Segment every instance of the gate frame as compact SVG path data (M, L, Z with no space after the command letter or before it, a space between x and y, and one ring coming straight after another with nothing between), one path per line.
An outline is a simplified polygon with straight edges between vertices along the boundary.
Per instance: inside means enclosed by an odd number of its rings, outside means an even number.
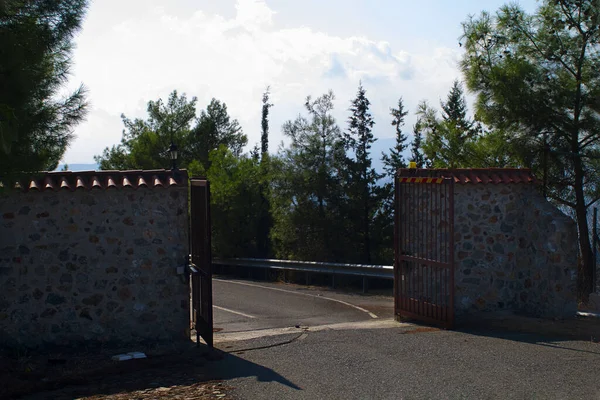
M213 347L214 341L213 327L212 282L211 225L210 210L210 182L204 178L190 178L190 203L189 268L191 284L192 310L192 320L196 333L196 345L200 346L200 336L204 339L209 347ZM201 223L205 226L196 226Z
M411 168L412 169L399 169L395 177L394 200L394 209L395 213L394 222L394 314L395 320L414 319L429 324L437 325L447 329L452 329L454 325L455 270L454 245L454 177L450 176L444 176L443 171ZM401 304L401 262L407 262L401 259L403 250L401 246L400 219L401 185L436 184L431 182L441 179L440 185L448 185L448 199L447 203L448 221L447 239L448 243L448 262L444 263L450 274L447 278L448 294L448 302L446 319L442 320L429 317L420 313L402 309ZM428 265L437 261L418 257L414 257L415 262L421 259Z

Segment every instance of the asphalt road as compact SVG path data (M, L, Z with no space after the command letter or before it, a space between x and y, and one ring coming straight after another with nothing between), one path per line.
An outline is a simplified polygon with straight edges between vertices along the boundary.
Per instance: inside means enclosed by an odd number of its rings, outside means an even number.
M390 318L394 315L392 297L369 295L348 294L333 292L326 289L289 284L232 280L217 277L213 282L213 302L214 324L217 341L226 333L231 338L233 333L300 326L307 327Z
M303 340L296 339L287 344L253 351L233 352L213 367L216 376L226 377L240 399L600 399L600 344L581 341L557 341L542 339L531 334L521 334L496 337L462 332L439 331L412 333L399 327L386 329L344 330L327 330L307 334Z
M214 305L251 315L254 319L215 308L215 325L224 329L217 333L217 345L224 357L210 366L214 378L225 379L239 399L600 399L600 344L590 340L571 340L534 333L522 333L489 329L446 331L392 321L391 298L344 294L295 286L241 281L237 283L215 281ZM318 297L345 301L347 305ZM349 305L357 306L367 311L361 311Z

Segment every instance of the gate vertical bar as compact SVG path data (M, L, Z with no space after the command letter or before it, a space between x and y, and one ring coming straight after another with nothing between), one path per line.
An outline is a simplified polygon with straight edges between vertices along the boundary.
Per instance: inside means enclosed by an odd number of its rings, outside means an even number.
M450 276L449 283L449 306L450 310L449 324L448 328L452 328L454 324L454 306L455 278L454 265L455 261L454 256L454 189L454 180L451 176L449 183L449 237L447 241L449 247L449 261L448 259Z
M414 213L414 200L416 192L414 186L408 185L410 193L409 198L412 202L407 210L411 216L410 221L410 234L408 242L408 247L412 250L411 253L415 254L416 250L414 240L416 233L416 217ZM414 263L412 262L407 264L411 266L407 272L410 278L409 281L409 297L410 311L415 313L415 302L413 301L415 289Z
M592 291L596 291L598 286L598 282L597 271L598 273L597 258L598 237L597 230L597 211L598 211L596 207L594 207L593 212L593 238L592 242L593 246L594 267L592 275Z
M432 203L432 199L435 188L434 184L430 183L428 184L429 196L429 200L428 204L429 206L427 210L428 216L428 235L427 233L428 241L428 257L432 257L433 250L432 241L433 230L432 223L433 225ZM429 316L434 318L435 306L437 303L434 298L434 272L435 268L431 265L429 268L429 309Z
M394 298L394 318L399 314L399 304L402 293L400 289L399 259L400 243L401 238L400 234L399 217L400 207L399 203L400 199L399 193L400 187L397 171L394 177L394 248L394 284L393 288Z
M421 209L422 211L421 200L422 190L423 186L420 184L415 186L417 194L416 195L416 206L414 212L416 220L416 228L417 232L416 236L417 250L417 254L422 254L422 236L421 232L422 226L422 218ZM417 312L422 315L423 313L423 289L422 266L421 264L417 264L417 300L418 298L417 307Z
M441 213L440 208L440 194L443 187L438 187L436 191L435 196L434 202L436 219L434 229L435 227L434 240L435 240L434 247L435 248L434 252L436 261L439 258L440 248L439 225L439 221ZM443 280L442 275L444 270L438 267L436 268L439 281L438 292L440 292L440 304L443 304ZM439 315L438 319L444 320L443 310L442 306L439 311Z
M212 300L213 296L212 291L212 244L211 237L212 230L210 206L211 197L210 188L210 182L206 180L205 213L206 229L204 237L206 274L205 277L205 288L203 288L207 293L203 303L206 309L206 316L209 327L209 331L207 334L208 338L205 339L210 347L213 347L213 313ZM207 301L208 298L211 301Z
M204 339L208 346L213 347L213 323L212 300L212 268L211 245L210 202L210 187L209 182L203 179L192 178L190 182L191 190L190 198L191 202L191 234L192 238L191 247L191 260L192 298L195 326L198 346L200 336Z

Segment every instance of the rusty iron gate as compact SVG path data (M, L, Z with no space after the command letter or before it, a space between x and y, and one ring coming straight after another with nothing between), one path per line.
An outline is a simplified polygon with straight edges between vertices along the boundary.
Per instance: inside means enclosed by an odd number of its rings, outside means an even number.
M395 250L394 279L395 314L397 319L413 319L451 329L454 322L454 248L453 244L454 214L454 179L436 176L426 170L414 170L406 169L400 171L396 181L395 196Z
M212 274L211 239L210 206L210 186L208 180L193 178L190 181L191 185L190 202L191 223L190 236L190 266L192 301L192 321L196 334L196 339L199 346L201 336L209 347L213 346Z

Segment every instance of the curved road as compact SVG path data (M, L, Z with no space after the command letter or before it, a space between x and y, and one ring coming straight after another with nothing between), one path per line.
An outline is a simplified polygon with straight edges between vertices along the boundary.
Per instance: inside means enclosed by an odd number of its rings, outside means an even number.
M391 297L356 294L345 294L318 288L290 284L234 280L219 278L214 278L213 283L214 327L218 334L300 326L305 327L391 318L393 314L393 301Z

